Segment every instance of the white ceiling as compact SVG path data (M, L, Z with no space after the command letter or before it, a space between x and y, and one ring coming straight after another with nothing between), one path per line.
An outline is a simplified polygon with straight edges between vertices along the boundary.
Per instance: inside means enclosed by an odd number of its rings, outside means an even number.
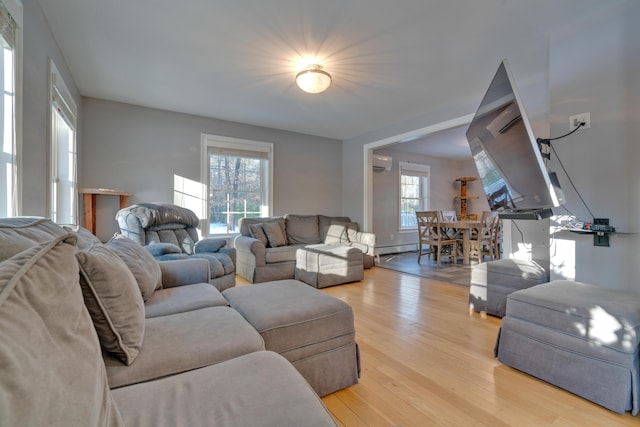
M602 0L172 0L38 0L81 94L86 96L276 128L344 140L457 103L477 105L501 59L522 54L523 49L533 52L546 49L548 31L574 16L602 4ZM300 91L293 82L303 58L316 58L333 76L333 84L324 94L312 95Z

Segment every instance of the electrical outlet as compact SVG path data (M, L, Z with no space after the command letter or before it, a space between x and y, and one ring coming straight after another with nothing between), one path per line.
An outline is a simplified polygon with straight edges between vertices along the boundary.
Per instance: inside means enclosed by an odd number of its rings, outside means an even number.
M580 129L590 129L590 112L586 112L588 113L583 113L575 115L570 116L569 121L569 130L572 131L577 128L580 123L586 123Z

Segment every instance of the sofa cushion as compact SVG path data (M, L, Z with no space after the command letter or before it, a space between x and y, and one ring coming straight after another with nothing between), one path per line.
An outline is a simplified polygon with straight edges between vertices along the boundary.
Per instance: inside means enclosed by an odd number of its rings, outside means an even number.
M118 255L125 263L134 276L140 290L143 300L147 301L156 289L162 289L162 275L159 264L147 250L136 242L122 235L117 235L105 244L106 246Z
M337 338L341 340L341 345L354 340L355 335L353 311L350 305L340 299L314 289L297 280L283 280L261 283L256 285L231 288L224 291L223 295L235 310L239 312L263 337L267 349L289 356L290 361L309 356L314 345L322 345Z
M0 368L0 416L2 425L21 426L40 426L49 425L72 426L88 425L112 426L123 425L109 390L97 336L85 307L78 283L78 265L75 260L75 237L67 234L26 250L0 264Z
M296 252L298 248L303 248L305 245L288 245L275 248L267 248L266 250L265 259L267 263L275 263L293 261L295 262L296 258Z
M146 318L150 318L185 312L213 306L228 306L228 303L216 287L208 283L196 283L192 284L157 290L145 303L145 314Z
M0 219L0 241L3 243L0 246L0 261L10 258L14 255L23 251L37 244L50 241L52 238L67 234L67 232L55 223L48 219L36 217L22 217L18 218L8 218Z
M278 247L287 245L288 243L286 235L279 223L275 222L264 222L262 226L268 241L270 247Z
M315 244L320 243L320 237L318 217L317 215L300 215L288 214L285 216L286 226L286 231L287 239L289 244Z
M151 380L188 371L217 363L252 352L264 350L264 343L262 338L250 324L238 313L229 307L220 306L207 308L148 319L142 348L134 364L126 366L110 355L105 355L104 359L110 386L114 388ZM225 387L219 383L218 387Z
M128 426L170 427L181 426L252 427L257 426L281 426L336 427L335 421L307 383L285 359L272 352L262 351L235 358L216 365L153 381L114 390L113 395Z
M105 350L113 353L123 362L129 365L135 360L141 347L144 333L144 306L141 294L135 278L125 263L110 249L103 245L94 245L89 248L76 254L80 268L80 284L83 292L85 303L92 318L102 346Z
M575 281L557 280L510 293L507 298L506 315L523 320L585 340L596 346L606 347L625 353L636 353L640 344L640 295L636 292L608 289Z

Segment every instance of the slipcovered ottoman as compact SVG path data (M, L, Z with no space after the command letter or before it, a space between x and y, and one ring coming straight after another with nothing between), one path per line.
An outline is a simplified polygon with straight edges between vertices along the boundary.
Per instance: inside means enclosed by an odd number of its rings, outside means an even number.
M479 312L483 312L499 317L503 317L505 313L506 301L509 294L517 290L524 289L543 283L548 282L548 272L533 260L502 259L500 260L474 265L472 269L469 296L469 309Z
M508 297L506 312L496 343L495 354L501 362L567 390L616 412L623 413L629 410L636 416L640 410L638 349L640 338L640 294L614 290L572 281L559 280L511 293Z
M363 254L361 250L357 248L345 245L318 244L316 245L309 245L296 251L296 256L295 279L300 280L316 288L320 288L362 280L364 277L363 258Z
M360 370L359 355L355 337L354 319L351 307L342 300L312 288L297 280L289 279L226 289L223 294L233 308L241 314L260 334L264 340L266 349L279 353L292 363L320 397L338 390L357 383Z

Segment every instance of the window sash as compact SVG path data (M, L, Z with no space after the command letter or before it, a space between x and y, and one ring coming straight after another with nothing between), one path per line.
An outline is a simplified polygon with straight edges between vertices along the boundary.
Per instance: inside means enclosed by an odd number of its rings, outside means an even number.
M202 152L203 156L202 171L202 182L206 184L206 203L203 234L230 235L239 233L238 224L239 219L243 217L269 216L272 194L272 168L273 144L211 135L202 134ZM223 159L228 158L234 165L225 165ZM212 160L218 159L216 165Z
M408 230L417 228L417 222L415 212L428 209L429 201L429 190L430 168L429 166L404 162L400 162L399 173L399 222L398 226L400 230Z

